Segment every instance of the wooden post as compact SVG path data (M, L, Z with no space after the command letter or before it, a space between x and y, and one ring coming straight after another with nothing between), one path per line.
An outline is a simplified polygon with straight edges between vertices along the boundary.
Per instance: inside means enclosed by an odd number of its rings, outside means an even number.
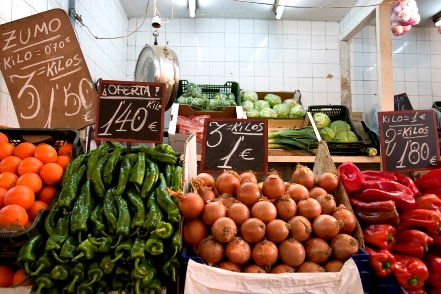
M351 87L350 64L350 56L349 41L340 41L340 62L341 84L341 104L347 106L350 111L352 111L352 102Z

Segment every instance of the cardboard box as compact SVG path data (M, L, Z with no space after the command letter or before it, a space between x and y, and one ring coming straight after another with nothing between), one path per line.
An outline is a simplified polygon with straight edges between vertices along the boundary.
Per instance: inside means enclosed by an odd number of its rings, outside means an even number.
M171 114L168 133L169 144L173 147L174 151L179 152L184 152L184 142L188 139L188 135L178 133L176 129L178 115L182 115L187 117L201 115L209 115L213 118L234 118L243 119L243 111L242 106L230 106L226 107L223 111L196 111L192 109L189 105L174 103L172 106ZM197 154L202 154L202 143L198 142L196 148Z

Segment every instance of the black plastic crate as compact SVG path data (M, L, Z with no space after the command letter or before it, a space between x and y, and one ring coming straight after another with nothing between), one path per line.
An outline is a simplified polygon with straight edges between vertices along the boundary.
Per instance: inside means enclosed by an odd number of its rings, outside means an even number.
M340 120L344 121L350 125L352 133L353 131L358 139L358 141L352 142L339 142L327 141L328 148L331 154L341 155L354 154L360 154L360 151L363 146L364 141L361 135L357 131L350 118L350 114L349 110L346 106L342 105L316 105L308 107L308 111L313 115L320 112L325 114L329 117L331 121Z
M240 88L239 84L236 82L231 81L227 81L224 85L216 85L202 84L198 84L198 87L201 88L202 92L206 94L209 99L211 99L215 93L220 93L227 94L232 93L235 95L236 105L239 106L241 105ZM177 97L180 97L185 92L187 85L189 82L186 80L180 80L177 95Z
M434 108L441 111L441 101L435 101L434 103L433 101L432 108Z
M392 273L391 275L390 275L386 277L380 278L374 275L371 279L372 280L371 287L373 289L372 294L402 294L404 293L401 286L400 286L395 277Z
M380 155L380 138L378 134L368 128L364 121L361 121L363 128L369 139L372 146L377 149L377 154Z

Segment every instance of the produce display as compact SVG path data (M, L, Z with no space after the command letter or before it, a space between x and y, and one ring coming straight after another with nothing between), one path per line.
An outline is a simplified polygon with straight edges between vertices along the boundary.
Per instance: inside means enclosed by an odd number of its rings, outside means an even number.
M352 131L350 125L344 121L340 120L336 120L332 122L328 115L324 113L319 112L314 114L313 118L316 125L323 140L327 141L344 142L354 142L358 141L356 134Z
M399 284L410 293L440 293L441 289L441 202L440 198L441 176L441 168L430 171L414 181L403 174L369 170L361 171L353 164L347 161L338 167L341 180L348 194L351 205L363 229L364 241L370 257L370 266L376 276L383 277L394 275Z
M61 183L62 188L58 199L44 221L44 231L34 236L19 249L17 264L24 270L26 277L35 283L30 293L46 293L56 290L60 293L106 293L113 290L129 293L160 293L162 286L172 285L176 280L180 265L179 258L182 245L178 228L181 217L179 208L166 189L177 190L182 188L182 169L178 161L179 154L175 153L169 145L159 144L152 148L142 145L129 148L117 142L108 142L85 154L80 155L71 161L67 167Z
M177 98L176 102L180 104L188 104L192 109L197 110L219 111L223 110L227 106L236 106L236 96L232 93L214 93L212 97L208 97L207 93L203 93L199 86L194 83L188 83L185 90L181 96Z
M312 126L307 127L298 129L296 128L292 128L277 130L270 130L268 134L268 149L280 149L289 150L300 149L305 151L312 155L316 154L310 150L314 148L317 148L318 144L317 138L315 134L314 130Z
M179 133L187 135L191 135L192 133L196 133L196 136L197 142L202 142L205 123L205 119L212 117L208 115L199 115L195 116L187 117L180 115L178 115L176 127L178 132Z
M396 36L399 36L409 31L412 26L416 25L420 22L421 18L418 11L417 2L414 0L404 0L406 1L401 1L392 5L390 21L392 33Z
M299 104L297 100L293 99L287 99L282 102L282 100L280 96L273 94L266 94L263 100L259 100L256 92L248 91L244 91L241 97L242 102L242 106L248 118L254 118L258 117L263 118L297 118L301 119L305 116L306 112L301 104Z
M332 194L339 186L338 176L334 173L325 173L316 179L314 173L306 166L298 165L293 173L291 183L285 183L277 171L272 171L259 183L254 173L250 171L239 174L231 170L225 170L216 180L209 174L200 172L192 181L194 191L176 196L180 199L178 205L185 220L183 231L183 237L187 245L208 265L236 272L259 273L276 273L340 271L343 263L359 250L358 241L351 235L356 227L356 217L342 205L337 204Z

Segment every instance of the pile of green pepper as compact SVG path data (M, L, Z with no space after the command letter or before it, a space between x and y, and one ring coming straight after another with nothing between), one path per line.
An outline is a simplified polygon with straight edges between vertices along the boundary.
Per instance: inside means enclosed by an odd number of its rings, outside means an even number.
M179 254L182 248L179 227L181 216L176 199L166 191L166 187L174 191L182 189L182 168L179 163L179 155L168 144L159 144L152 148L143 145L132 147L129 153L125 145L115 142L106 142L95 149L72 160L66 169L59 198L44 220L44 232L31 238L20 250L17 262L24 269L28 278L35 281L31 294L46 293L79 293L84 294L107 293L112 290L120 292L158 294L163 286L169 286L175 284L179 268Z

